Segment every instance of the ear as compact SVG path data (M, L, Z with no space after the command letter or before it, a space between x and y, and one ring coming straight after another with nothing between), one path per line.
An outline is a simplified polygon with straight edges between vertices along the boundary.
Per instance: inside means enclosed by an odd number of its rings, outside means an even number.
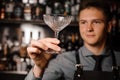
M109 21L108 23L108 27L107 32L110 33L112 28L112 21Z

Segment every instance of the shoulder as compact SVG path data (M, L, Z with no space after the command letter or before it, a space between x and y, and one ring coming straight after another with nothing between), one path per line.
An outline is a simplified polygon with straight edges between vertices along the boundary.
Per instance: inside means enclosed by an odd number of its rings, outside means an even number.
M120 51L114 51L114 52L116 59L118 66L120 66Z
M120 51L114 51L115 56L116 58L120 58Z

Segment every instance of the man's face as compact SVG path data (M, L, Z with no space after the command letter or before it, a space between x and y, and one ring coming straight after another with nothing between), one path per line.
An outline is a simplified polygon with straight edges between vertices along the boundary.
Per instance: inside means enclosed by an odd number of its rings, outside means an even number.
M106 31L110 30L107 28L110 28L106 25L105 18L105 17L102 11L95 8L88 8L83 10L82 10L79 15L80 15L79 18L80 33L83 40L84 40L84 44L91 45L97 45L102 43L106 40L105 36L106 38Z

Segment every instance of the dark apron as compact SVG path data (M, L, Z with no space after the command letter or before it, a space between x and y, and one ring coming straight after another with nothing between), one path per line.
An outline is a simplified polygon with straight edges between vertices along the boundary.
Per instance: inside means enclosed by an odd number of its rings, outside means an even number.
M74 80L120 80L119 73L119 68L116 64L116 60L115 55L112 49L111 51L112 55L112 59L113 63L112 61L113 68L112 66L112 72L100 71L83 71L83 66L80 64L79 53L80 52L76 51L76 67L77 69L74 74Z

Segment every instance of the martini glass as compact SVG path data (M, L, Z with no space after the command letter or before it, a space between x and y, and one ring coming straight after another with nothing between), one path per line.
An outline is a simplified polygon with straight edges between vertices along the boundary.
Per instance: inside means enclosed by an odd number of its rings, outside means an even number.
M54 37L57 38L58 38L58 35L61 30L62 30L71 23L72 19L72 16L68 15L64 16L65 15L55 14L44 14L43 17L44 21L54 32ZM58 52L51 50L46 51L49 53L58 53Z

